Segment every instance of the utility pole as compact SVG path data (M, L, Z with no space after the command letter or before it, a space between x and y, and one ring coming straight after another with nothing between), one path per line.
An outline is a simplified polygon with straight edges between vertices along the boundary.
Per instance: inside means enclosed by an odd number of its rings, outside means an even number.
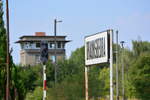
M125 100L125 96L124 87L124 60L123 56L124 52L124 45L125 41L121 41L120 44L121 42L122 52L122 100Z
M57 81L57 62L56 64L57 60L56 62L57 58L56 50L57 42L57 38L56 40L57 32L57 23L63 22L61 20L59 21L58 22L56 18L54 21L54 44L55 44L54 48L55 62L54 61L55 65L55 76L54 74L55 78L55 85Z
M6 67L7 74L7 78L6 89L6 100L9 100L10 96L10 89L9 85L10 77L9 79L10 74L9 76L10 67L9 69L10 65L10 59L9 46L9 4L8 0L6 0L6 20L7 26L6 24L7 29L6 27L7 37L7 63L6 61L7 65L7 69Z
M116 32L116 100L119 100L119 88L118 85L119 87L118 76L118 52L119 54L118 45L118 29Z

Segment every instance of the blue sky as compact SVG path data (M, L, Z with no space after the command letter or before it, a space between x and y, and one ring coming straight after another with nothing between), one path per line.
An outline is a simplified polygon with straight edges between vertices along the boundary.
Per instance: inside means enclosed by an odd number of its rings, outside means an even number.
M10 42L13 49L13 57L14 61L18 64L20 59L19 54L20 49L19 44L13 43L18 40L20 36L25 35L34 35L35 32L45 32L50 35L53 35L53 20L56 18L64 22L58 24L58 35L67 35L67 39L72 40L72 42L68 43L66 47L67 55L68 56L77 48L81 47L84 43L84 37L87 35L93 34L110 28L115 30L119 30L119 40L123 40L127 42L125 45L131 48L131 44L132 40L136 40L139 36L143 40L150 41L150 27L149 29L150 23L150 0L9 0L10 2ZM5 11L5 5L4 8Z

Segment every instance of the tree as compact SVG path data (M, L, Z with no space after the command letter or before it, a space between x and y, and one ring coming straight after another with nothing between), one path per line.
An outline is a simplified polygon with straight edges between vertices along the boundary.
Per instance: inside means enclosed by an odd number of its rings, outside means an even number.
M99 93L100 91L100 96L103 97L107 96L108 94L109 96L109 91L110 85L109 87L110 83L109 85L110 80L109 77L110 79L109 72L109 68L106 67L102 69L101 70L99 73L99 77L98 77L100 82L99 83L100 88L99 86L100 90Z
M40 66L34 66L30 67L30 66L23 67L19 65L18 66L14 65L15 66L10 69L12 69L11 72L11 98L13 100L24 100L26 96L26 93L28 96L28 92L29 93L33 94L32 93L36 88L37 86L41 87L40 86L42 87L42 67ZM36 91L38 91L37 89Z
M6 30L4 26L3 15L3 2L1 2L0 5L0 99L5 98L6 79L6 64L7 48L6 43L7 45L6 36ZM15 67L13 63L12 57L10 53L10 60L9 58L10 64L9 62L10 70L10 79L12 80L11 74L13 67ZM10 81L10 96L13 97L14 93L14 87L12 81Z
M141 53L150 51L150 43L147 41L132 41L133 47L133 52L135 56L139 56Z
M150 90L150 54L148 53L144 53L140 55L133 65L130 70L130 75L131 79L130 80L135 90L134 90L137 97L143 100L149 100L150 98L150 94L149 96Z
M5 90L6 78L5 73L6 75L6 31L4 27L3 14L3 5L4 4L0 3L0 99L2 99L5 95L4 96Z

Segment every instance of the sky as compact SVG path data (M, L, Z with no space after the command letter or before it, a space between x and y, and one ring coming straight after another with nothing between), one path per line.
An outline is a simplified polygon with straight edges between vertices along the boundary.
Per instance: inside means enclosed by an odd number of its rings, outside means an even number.
M132 45L132 40L137 40L150 41L150 0L9 0L10 14L10 47L14 49L12 53L15 64L19 64L20 60L20 45L13 43L19 40L19 36L28 35L34 35L35 32L46 32L47 35L53 35L54 33L53 26L55 18L64 22L57 24L57 35L67 35L67 39L72 41L66 45L66 49L67 57L69 57L73 51L80 47L84 45L84 37L88 35L94 34L108 29L114 29L114 33L117 29L119 32L119 41L125 40L125 46L131 49ZM4 10L6 8L4 4ZM5 16L4 19L5 21Z

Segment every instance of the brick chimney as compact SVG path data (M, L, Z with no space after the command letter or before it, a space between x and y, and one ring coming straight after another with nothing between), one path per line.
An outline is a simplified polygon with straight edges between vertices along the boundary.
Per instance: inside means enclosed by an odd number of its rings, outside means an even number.
M46 36L46 33L44 32L35 32L35 36Z

